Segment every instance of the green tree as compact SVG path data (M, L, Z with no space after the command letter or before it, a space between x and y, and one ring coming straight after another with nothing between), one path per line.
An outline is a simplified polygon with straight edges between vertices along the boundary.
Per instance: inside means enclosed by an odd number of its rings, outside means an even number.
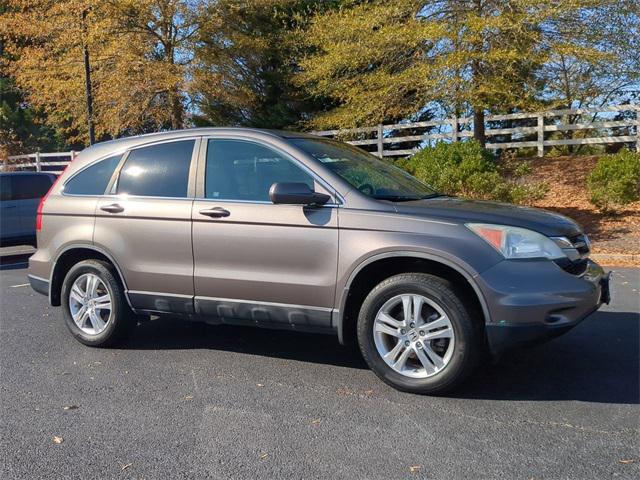
M301 43L295 33L304 25L315 11L331 9L338 3L334 1L322 2L315 0L221 0L209 3L204 14L207 19L198 33L195 54L194 80L191 89L198 112L195 117L195 123L202 125L241 125L257 127L281 128L294 125L332 102L321 96L312 98L293 84L292 79L298 67L296 61L301 54Z
M550 101L542 92L546 78L541 72L556 52L580 51L582 58L602 59L618 55L617 51L609 52L595 40L606 36L585 32L590 29L601 30L608 28L607 23L581 24L581 20L604 12L625 0L456 0L373 0L365 2L345 2L342 8L316 15L303 37L313 51L301 61L302 70L298 82L314 94L332 98L339 106L313 118L312 126L323 128L353 126L414 117L426 107L435 104L448 114L470 113L474 116L475 138L484 143L484 117L486 112L499 112L537 107ZM617 20L629 19L633 9L629 7Z

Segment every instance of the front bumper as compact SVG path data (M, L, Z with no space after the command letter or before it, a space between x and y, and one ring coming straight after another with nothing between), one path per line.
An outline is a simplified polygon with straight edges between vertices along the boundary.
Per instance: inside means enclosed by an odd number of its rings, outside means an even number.
M552 262L543 260L530 261L503 261L476 278L488 304L491 319L486 325L486 334L491 354L498 355L508 349L523 345L534 344L561 335L575 326L600 307L601 303L610 303L609 277L599 265L590 260L584 274L579 276L569 274Z

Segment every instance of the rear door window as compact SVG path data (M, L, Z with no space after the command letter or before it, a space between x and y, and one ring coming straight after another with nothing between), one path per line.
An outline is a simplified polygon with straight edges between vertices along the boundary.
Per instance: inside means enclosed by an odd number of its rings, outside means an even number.
M187 197L189 174L195 140L187 140L159 144L138 148L131 151L121 170L118 182L117 193L137 196L170 197L176 198Z
M84 169L70 179L65 185L63 190L65 194L76 195L103 195L116 168L122 156L118 155L100 161Z

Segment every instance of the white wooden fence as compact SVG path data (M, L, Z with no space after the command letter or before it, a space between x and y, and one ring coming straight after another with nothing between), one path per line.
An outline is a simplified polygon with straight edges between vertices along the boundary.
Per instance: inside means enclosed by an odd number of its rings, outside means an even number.
M494 150L536 148L538 157L544 156L546 148L556 146L625 143L632 145L640 152L640 105L633 104L595 108L554 110L530 113L518 113L486 116L485 136L490 140L485 147ZM340 130L317 131L312 133L320 136L341 138L351 144L369 149L375 146L374 152L380 157L405 156L411 155L430 142L443 140L454 141L473 136L473 119L469 117L420 122L413 122ZM36 153L8 157L11 168L59 171L75 157L76 151L48 153ZM564 132L584 132L589 134L571 138L557 138ZM492 129L492 122L506 122L520 125ZM407 130L412 130L411 135L397 136ZM611 120L616 115L625 119ZM0 170L6 170L5 165L0 165ZM412 148L407 148L407 144L413 144Z
M29 169L34 169L37 171L47 170L53 173L60 173L68 163L74 159L77 154L74 150L67 152L60 152L44 153L38 152L30 154L11 156L7 157L9 161L8 165L0 165L0 171L7 170L7 166L20 170Z
M623 143L635 145L636 150L640 153L640 105L620 105L595 108L553 110L530 113L518 113L487 116L485 134L487 138L486 148L494 150L529 148L536 148L538 157L544 157L546 147L573 145L585 145ZM380 157L403 156L412 155L421 147L433 141L445 140L456 141L466 137L473 137L473 118L465 117L421 122L413 122L340 130L314 131L315 135L340 138L353 145L361 146L369 149L375 145L374 153ZM520 125L506 128L492 128L492 122L504 122ZM616 114L626 119L620 120L610 119ZM407 130L414 130L411 135L401 135ZM407 143L416 145L412 148L406 148ZM424 133L415 133L416 130L424 130ZM584 132L574 136L573 132ZM563 136L572 138L557 138Z

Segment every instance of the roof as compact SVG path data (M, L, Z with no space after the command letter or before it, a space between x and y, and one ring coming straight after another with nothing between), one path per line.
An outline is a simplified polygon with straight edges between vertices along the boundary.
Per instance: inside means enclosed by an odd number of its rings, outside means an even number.
M73 162L74 166L73 171L97 159L101 158L149 143L183 138L217 133L238 134L248 134L257 138L278 138L285 139L311 137L310 135L304 133L279 130L233 127L206 127L202 128L196 128L159 132L121 138L98 143L91 146L83 150Z
M1 177L2 176L30 176L39 175L54 176L55 178L57 172L41 171L42 172L32 171L17 171L15 172L0 172Z

